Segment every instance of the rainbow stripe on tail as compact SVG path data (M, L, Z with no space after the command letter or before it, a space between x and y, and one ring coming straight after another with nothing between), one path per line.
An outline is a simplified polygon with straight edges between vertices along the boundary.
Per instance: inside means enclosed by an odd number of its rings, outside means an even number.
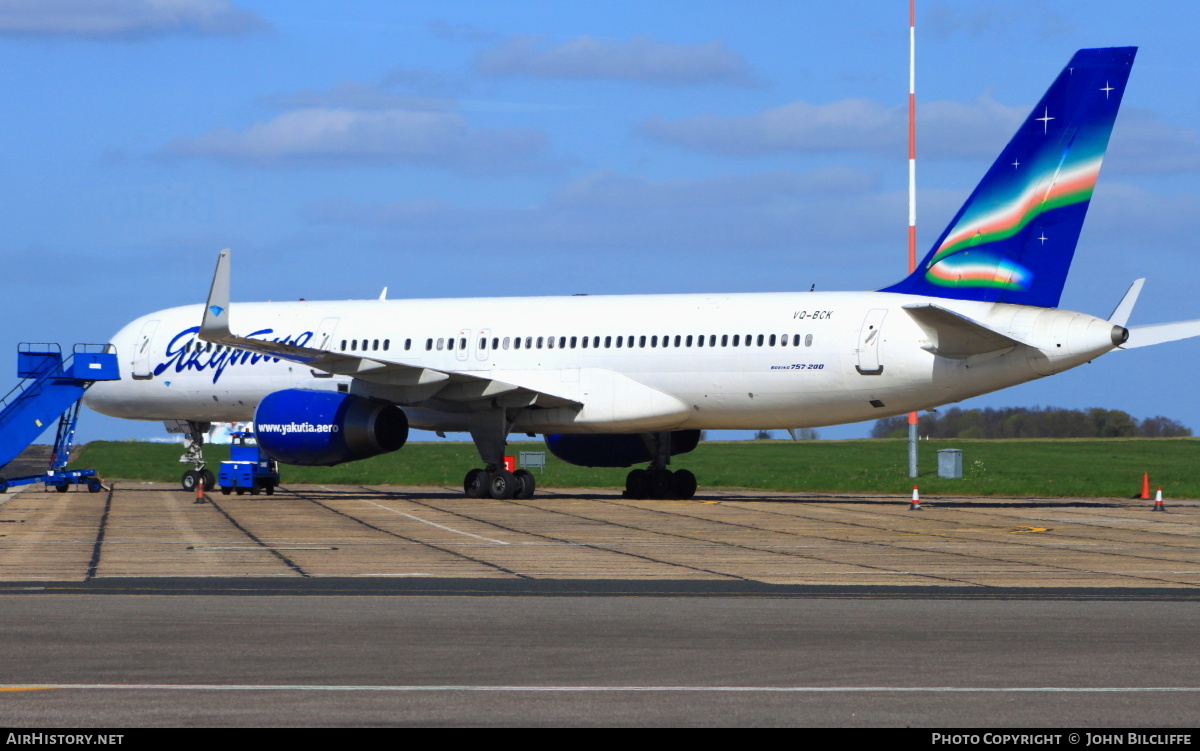
M906 279L881 291L959 299L1057 307L1137 48L1080 49L1052 84L916 270Z

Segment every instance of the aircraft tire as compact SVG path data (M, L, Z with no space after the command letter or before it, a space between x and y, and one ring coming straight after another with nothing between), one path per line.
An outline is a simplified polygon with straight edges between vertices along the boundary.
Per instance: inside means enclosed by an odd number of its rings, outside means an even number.
M485 470L476 468L469 471L464 478L464 491L467 497L472 498L482 498L488 494L489 485L488 480L488 474Z
M674 497L681 500L691 499L695 495L698 485L694 474L688 470L676 470L674 473L675 493Z
M642 469L634 469L627 474L626 483L626 489L625 493L628 498L640 500L650 497L651 485L650 473L646 470Z
M498 469L490 475L488 482L488 487L491 497L497 500L506 500L514 497L518 489L518 482L513 474L503 469Z
M663 469L650 471L650 498L657 500L671 499L675 497L676 489L675 474L669 470Z
M200 477L200 473L196 470L188 470L183 473L181 480L181 486L184 491L189 492L194 492L199 481Z
M533 475L528 470L520 469L513 474L518 482L518 489L514 497L520 500L527 500L533 497L536 489L536 482Z
M199 471L200 478L204 480L204 486L205 490L210 490L216 487L216 478L213 472L206 469Z

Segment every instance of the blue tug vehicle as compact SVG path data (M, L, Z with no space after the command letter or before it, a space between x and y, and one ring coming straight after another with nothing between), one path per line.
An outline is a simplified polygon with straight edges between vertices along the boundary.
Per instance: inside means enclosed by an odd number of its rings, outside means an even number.
M233 492L241 495L248 491L254 496L262 492L272 496L280 478L277 462L260 449L252 431L238 431L231 434L230 460L221 462L217 479L221 494L228 495Z

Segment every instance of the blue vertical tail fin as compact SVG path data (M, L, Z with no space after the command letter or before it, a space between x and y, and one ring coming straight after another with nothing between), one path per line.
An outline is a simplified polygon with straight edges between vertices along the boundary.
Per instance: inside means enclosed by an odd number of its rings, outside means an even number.
M958 299L1057 307L1137 48L1122 47L1079 50L1046 92L915 271L904 280L881 291Z

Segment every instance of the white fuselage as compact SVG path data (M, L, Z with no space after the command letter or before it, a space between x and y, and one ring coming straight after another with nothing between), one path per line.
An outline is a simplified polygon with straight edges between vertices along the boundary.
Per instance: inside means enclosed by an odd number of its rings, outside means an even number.
M583 406L520 410L512 429L517 432L629 432L677 429L757 429L811 427L874 419L944 404L1060 372L1113 349L1111 323L1085 314L1051 309L871 292L781 293L236 303L231 314L234 333L443 371L476 375L572 400ZM465 430L478 402L455 401L446 383L383 385L359 378L316 372L302 365L198 341L202 305L163 310L133 321L112 338L121 362L122 380L93 385L84 399L89 407L111 416L149 420L235 421L252 419L256 405L268 393L289 388L337 389L400 403L414 427L435 430ZM940 357L929 333L902 306L932 302L1025 343L965 358Z

